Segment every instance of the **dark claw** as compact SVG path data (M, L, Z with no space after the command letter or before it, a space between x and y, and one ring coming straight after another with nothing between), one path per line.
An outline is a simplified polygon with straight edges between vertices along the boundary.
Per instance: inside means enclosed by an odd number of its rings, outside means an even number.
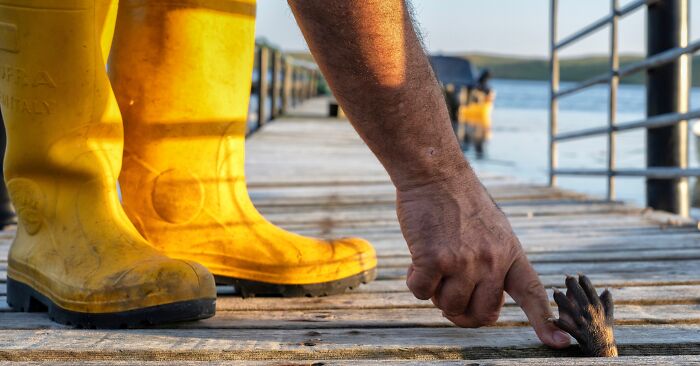
M611 292L607 289L606 288L600 296L600 300L605 313L606 319L613 320L614 318L614 309L613 298Z
M587 297L589 301L593 306L598 307L602 305L596 290L589 279L584 275L579 275L579 284L583 290Z
M575 322L580 325L584 324L585 321L581 315L577 308L563 293L556 289L554 289L554 299L559 308L560 314L565 314L571 318Z
M598 297L597 292L588 278L580 274L578 280L570 275L566 277L567 292L566 296L558 290L554 289L554 299L559 308L559 318L553 321L561 329L572 335L579 343L584 355L588 356L611 357L617 356L617 350L614 339L613 328L614 321L613 314L614 307L611 293L607 289Z
M576 326L567 320L561 318L559 319L554 320L555 325L568 333L578 339L581 336L578 330L577 326Z
M573 298L575 305L585 314L587 307L589 304L588 298L576 279L572 276L567 276L565 281L567 288L567 295L571 294Z

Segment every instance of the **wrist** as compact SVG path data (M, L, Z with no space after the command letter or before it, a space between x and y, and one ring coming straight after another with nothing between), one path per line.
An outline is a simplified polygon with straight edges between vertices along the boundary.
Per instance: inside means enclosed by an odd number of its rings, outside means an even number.
M458 187L465 188L480 184L475 174L467 162L461 154L457 156L438 156L434 148L428 148L421 161L414 161L404 166L404 169L391 173L391 178L398 191L403 192L418 190L429 187L437 188L444 187Z

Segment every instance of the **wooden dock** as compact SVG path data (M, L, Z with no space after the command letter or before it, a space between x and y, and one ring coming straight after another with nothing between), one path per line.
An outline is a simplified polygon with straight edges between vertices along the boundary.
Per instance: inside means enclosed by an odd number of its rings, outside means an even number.
M653 365L666 363L700 364L700 232L696 223L620 203L609 203L572 192L521 183L510 177L477 172L508 216L547 288L563 285L564 273L586 273L599 288L610 287L616 301L616 336L622 357L616 360L575 358L576 349L557 351L541 346L521 310L508 298L497 326L478 329L454 328L429 301L416 300L405 286L405 274L410 258L395 216L393 188L379 163L345 120L323 118L327 108L325 99L313 99L297 110L295 114L267 125L248 140L247 165L251 195L258 208L275 224L302 234L324 237L355 235L372 241L380 256L377 280L348 294L333 297L285 299L263 298L241 299L222 286L215 318L154 329L122 330L77 330L51 323L45 314L12 313L5 302L6 256L15 229L0 233L0 360L47 364L156 365L175 363L218 365L378 365L495 365L518 364L547 365L598 364Z

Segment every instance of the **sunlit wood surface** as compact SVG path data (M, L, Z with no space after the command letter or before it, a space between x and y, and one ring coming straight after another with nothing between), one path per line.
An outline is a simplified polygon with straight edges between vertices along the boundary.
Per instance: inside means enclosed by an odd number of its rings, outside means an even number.
M99 365L163 364L178 363L221 365L313 364L372 365L466 364L494 364L559 365L598 364L653 365L667 363L700 364L700 234L696 224L672 216L618 203L608 203L573 192L521 183L514 178L482 171L478 174L510 219L546 287L563 286L564 273L586 273L599 288L610 287L616 300L616 336L622 358L615 361L576 358L576 348L558 352L541 346L522 312L509 297L497 326L479 329L461 329L452 326L428 301L415 300L403 282L410 259L394 213L394 191L384 170L345 120L325 118L326 99L314 99L297 109L293 114L269 124L248 140L247 165L251 195L258 208L274 223L301 234L325 237L356 235L371 240L380 255L377 280L346 295L318 298L281 299L236 297L229 288L222 287L215 318L154 329L122 330L79 330L57 325L41 313L13 313L5 301L6 256L14 233L14 227L0 234L0 364L3 360L67 365L81 363Z

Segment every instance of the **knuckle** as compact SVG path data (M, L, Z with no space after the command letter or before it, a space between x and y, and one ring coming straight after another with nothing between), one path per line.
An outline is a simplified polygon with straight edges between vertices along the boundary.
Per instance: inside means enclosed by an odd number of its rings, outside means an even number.
M416 277L412 277L406 280L406 284L409 289L414 295L417 299L425 300L429 299L432 295L432 291L429 284L424 281L416 280Z
M448 254L443 251L437 255L434 259L432 264L437 268L444 272L448 272L455 267L456 263L461 259L454 256Z
M480 314L475 314L474 318L479 327L480 326L488 326L495 325L499 319L499 315L500 315L498 311L492 311L491 312Z
M408 285L409 289L416 298L420 300L426 300L430 299L432 295L429 290L422 288L418 288L414 287L409 284Z
M441 300L443 301L438 301L438 303L437 307L441 310L446 314L450 316L457 316L463 313L464 309L460 304L457 304L449 301Z

